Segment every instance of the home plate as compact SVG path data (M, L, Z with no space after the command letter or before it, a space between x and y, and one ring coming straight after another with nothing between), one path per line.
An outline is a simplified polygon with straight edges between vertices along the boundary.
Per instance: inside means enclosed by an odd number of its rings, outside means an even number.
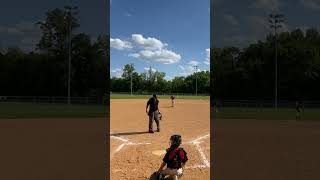
M152 151L152 154L160 156L166 154L166 150L154 150L156 151Z

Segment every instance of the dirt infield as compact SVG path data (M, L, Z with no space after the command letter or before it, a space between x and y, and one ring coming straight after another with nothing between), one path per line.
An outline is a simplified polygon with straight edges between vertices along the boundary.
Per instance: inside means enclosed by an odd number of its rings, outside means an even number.
M287 121L273 120L266 121L264 120L217 120L214 125L216 126L215 138L217 143L214 149L215 153L215 161L213 175L214 179L229 179L246 180L250 179L269 180L315 180L319 179L320 175L319 169L320 165L320 145L319 141L320 137L320 122L312 121L300 121L291 120Z
M0 157L1 161L0 166L1 171L0 176L1 180L35 179L52 180L67 180L75 179L79 180L100 179L104 179L104 150L103 127L105 118L75 119L60 119L0 119L0 140L1 144L0 153Z
M110 166L111 180L138 179L149 179L152 173L158 169L162 161L163 156L154 155L152 152L158 150L162 150L168 147L169 139L172 134L178 133L182 135L183 141L182 147L187 151L189 159L184 175L182 179L210 179L210 109L208 100L177 100L175 108L172 108L169 100L160 100L159 108L163 116L161 123L161 132L152 134L146 133L148 129L148 117L145 111L146 100L135 100L115 99L111 101L111 110L110 114L111 120L110 126L111 136L110 154L111 158ZM157 127L154 122L154 129Z

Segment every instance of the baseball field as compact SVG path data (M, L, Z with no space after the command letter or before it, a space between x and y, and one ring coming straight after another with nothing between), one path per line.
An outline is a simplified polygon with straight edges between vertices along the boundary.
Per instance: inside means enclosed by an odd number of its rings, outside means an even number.
M284 180L288 179L293 180L317 180L320 174L318 170L320 163L320 146L319 142L320 136L320 113L319 109L307 109L302 113L301 120L295 120L295 109L281 108L277 112L272 109L238 108L221 108L218 112L213 107L211 116L214 118L214 138L217 143L214 149L214 172L213 177L216 179L230 179L245 180L249 179L270 180Z
M111 134L110 155L111 158L110 165L111 180L122 180L126 179L135 180L149 179L153 172L157 171L162 161L164 154L164 149L169 147L169 139L171 135L176 134L182 135L182 146L188 154L189 159L182 179L210 179L210 105L208 96L204 98L188 97L177 97L175 107L171 107L171 102L168 96L159 96L159 108L163 116L160 125L161 131L153 134L147 133L148 129L148 117L145 111L145 107L149 96L143 96L132 98L117 96L116 98L112 98L110 103L111 109L110 136ZM155 122L153 128L156 129Z
M44 179L48 180L67 179L87 180L90 179L102 179L105 177L104 156L105 151L104 138L104 125L106 122L107 111L106 107L102 106L72 105L21 103L0 103L0 140L1 144L0 153L0 157L1 161L0 166L1 171L0 175L0 179L12 180L21 179Z

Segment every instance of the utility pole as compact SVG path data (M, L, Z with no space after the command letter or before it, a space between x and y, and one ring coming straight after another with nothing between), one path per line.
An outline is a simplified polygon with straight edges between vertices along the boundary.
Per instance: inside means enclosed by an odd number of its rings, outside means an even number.
M131 78L131 95L132 97L132 93L133 89L132 91L133 87L132 77L133 75L133 64L131 64L131 70L130 74Z
M275 109L278 110L278 52L277 54L278 49L277 34L277 30L283 26L280 24L284 22L284 15L282 14L270 14L269 17L270 29L271 27L274 31L275 43L275 103Z
M197 78L198 66L193 66L195 70L196 84L196 97L197 95Z
M68 26L69 30L68 39L68 104L71 104L70 100L71 94L71 50L72 28L72 15L76 14L77 13L73 11L78 9L77 8L76 6L70 7L72 6L65 6L66 11L67 9L68 21Z

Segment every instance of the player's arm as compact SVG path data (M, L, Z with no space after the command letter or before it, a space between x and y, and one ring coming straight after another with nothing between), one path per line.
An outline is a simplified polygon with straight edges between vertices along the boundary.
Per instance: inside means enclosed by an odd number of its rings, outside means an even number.
M157 172L160 173L163 168L165 167L166 163L164 162L163 161L160 167Z
M185 163L182 163L181 166L181 167L184 171L185 167Z
M148 113L148 108L150 103L150 99L147 103L146 108L146 113Z
M185 165L188 160L188 158L187 153L183 150L184 156L184 160L183 158L182 163L181 166L182 164L182 169L184 169Z

